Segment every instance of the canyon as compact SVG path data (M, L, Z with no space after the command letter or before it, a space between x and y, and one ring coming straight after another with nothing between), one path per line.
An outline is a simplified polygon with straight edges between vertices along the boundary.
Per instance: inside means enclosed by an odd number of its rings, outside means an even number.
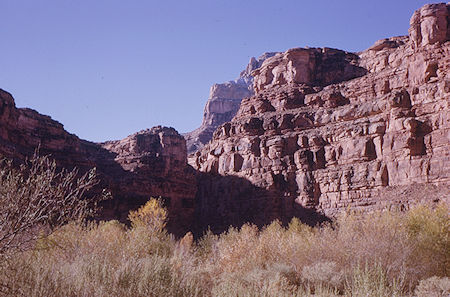
M443 3L424 6L413 14L410 23L409 36L394 37L378 41L370 48L358 54L327 48L295 48L266 59L259 68L253 71L255 95L243 99L236 117L217 129L210 143L190 158L190 164L200 171L226 176L231 175L250 181L252 185L266 190L265 196L254 197L253 207L265 206L258 210L262 217L287 221L294 216L302 217L306 209L331 217L345 209L368 211L378 208L408 208L410 204L432 199L448 201L450 135L449 124L449 5ZM215 195L204 195L207 206L219 200L221 204L231 203L243 194L228 193L219 198ZM217 216L213 209L211 217Z
M78 167L81 172L97 167L101 187L109 189L114 198L104 203L101 218L125 221L129 210L136 209L151 197L161 197L169 210L168 230L179 236L189 231L200 234L209 227L215 233L249 222L262 226L277 218L286 224L294 215L311 224L328 219L345 210L368 211L376 209L406 209L418 202L450 202L450 76L448 72L450 64L450 3L424 5L411 16L409 35L382 39L365 51L354 53L328 48L294 48L281 53L266 53L257 59L253 58L237 80L212 86L202 126L184 137L172 128L156 127L133 134L121 140L96 143L83 140L65 131L63 125L31 109L16 108L13 97L6 91L0 90L0 155L22 161L39 147L40 154L50 154L62 168Z

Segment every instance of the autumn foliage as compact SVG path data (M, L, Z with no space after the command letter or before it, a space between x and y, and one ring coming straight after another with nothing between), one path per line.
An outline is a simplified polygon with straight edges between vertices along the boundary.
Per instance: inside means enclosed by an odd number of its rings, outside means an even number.
M16 250L0 266L0 295L8 296L217 296L448 296L450 289L450 266L449 207L443 203L435 207L417 206L405 212L384 211L367 214L343 213L331 223L313 227L302 224L299 219L293 219L287 227L276 221L261 229L249 223L218 235L208 232L195 241L190 233L178 241L165 230L168 213L159 199L151 199L145 205L129 214L130 226L114 221L88 223L78 220L58 225L48 234L41 234L28 242L28 248ZM27 191L18 185L31 185L23 175L23 182L8 181L9 189L22 190L9 193L3 189L2 197L14 197L19 194L26 198L26 193L61 193L56 183L48 183L46 187L57 187L49 192L32 188ZM40 164L40 173L47 172L53 181L65 181L64 176L53 175L51 163ZM2 230L10 230L11 223L2 221ZM18 214L11 217L2 216L2 220L15 220ZM80 216L76 212L74 217L66 216L60 222ZM5 185L7 174L4 170L1 181ZM87 189L91 183L76 182ZM68 180L76 181L75 176Z

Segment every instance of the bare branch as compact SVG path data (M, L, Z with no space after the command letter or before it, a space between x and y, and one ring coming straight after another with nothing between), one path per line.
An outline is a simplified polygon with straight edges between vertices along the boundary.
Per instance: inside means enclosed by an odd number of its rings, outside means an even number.
M55 228L72 220L83 220L93 213L93 209L98 201L105 199L106 195L87 195L98 183L95 167L77 179L78 170L74 169L70 171L63 169L58 171L56 163L47 156L41 157L36 152L34 156L18 167L13 166L12 160L0 160L0 262L9 254L29 248L31 242L35 240L38 235L37 229L44 226Z

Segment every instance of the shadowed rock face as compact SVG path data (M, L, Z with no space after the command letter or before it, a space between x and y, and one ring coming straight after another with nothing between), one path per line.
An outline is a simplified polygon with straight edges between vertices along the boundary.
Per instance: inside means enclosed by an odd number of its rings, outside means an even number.
M172 128L158 127L141 131L118 141L110 141L103 143L94 143L82 140L76 136L65 131L62 125L48 117L29 109L16 109L12 95L0 89L0 155L18 160L22 160L31 155L39 145L41 155L50 154L57 162L59 166L69 168L78 167L81 173L96 166L101 182L100 186L109 189L113 195L113 200L105 202L100 217L104 219L118 219L126 223L129 210L135 209L145 203L151 197L162 197L169 209L169 219L168 226L169 230L177 235L182 235L192 228L196 188L196 182L195 171L187 164L185 139Z
M105 204L103 216L110 218L119 218L124 222L130 209L134 209L144 204L151 197L162 197L169 210L169 216L168 229L176 235L182 235L192 229L194 208L195 204L196 184L195 171L187 165L186 156L186 146L184 138L173 128L157 126L134 134L118 141L110 141L99 144L101 153L95 156L96 163L102 174L102 178L113 192L115 199Z
M261 66L265 59L277 53L265 53L257 59L252 57L249 63L244 71L242 71L238 79L233 81L229 81L221 84L214 84L210 90L210 94L205 107L203 120L201 126L194 131L184 134L187 144L188 154L195 152L204 146L212 137L214 131L222 124L231 120L238 110L242 99L253 95L253 78L251 72Z
M238 226L246 222L253 222L261 226L267 224L277 217L271 202L275 192L255 186L245 179L237 177L224 177L216 174L200 173L187 164L186 140L172 128L156 127L138 132L120 140L95 143L82 140L64 130L63 125L46 116L29 109L16 108L12 96L0 89L0 156L20 161L33 154L38 146L41 155L49 154L57 161L58 165L70 169L77 166L81 173L96 166L100 181L99 190L106 188L111 191L113 199L104 202L102 211L99 215L99 219L117 219L126 223L129 211L137 208L145 203L151 197L162 197L169 210L168 230L178 236L182 236L189 230L200 236L209 225L213 231L220 232L232 225ZM236 200L224 199L222 203L216 198L229 194L233 197L242 197ZM308 218L315 220L324 220L321 216L308 212ZM254 195L260 203L259 207L255 207L252 199ZM261 209L266 215L261 216Z
M225 176L236 176L247 180L257 187L270 191L271 198L264 199L264 209L271 209L273 216L286 219L295 214L300 207L331 215L349 207L368 210L388 205L402 208L418 201L437 198L420 194L427 185L441 189L440 199L448 202L450 178L450 117L449 106L450 100L448 4L425 5L413 14L409 36L390 38L376 42L372 47L358 55L327 48L292 49L266 59L260 67L253 71L255 95L242 100L239 110L233 120L217 129L211 141L189 162L198 170ZM229 194L216 199L244 199L241 192L239 198ZM384 194L409 186L409 191L398 190L391 197ZM260 202L253 196L249 196L257 207ZM266 216L266 212L261 211L261 216Z

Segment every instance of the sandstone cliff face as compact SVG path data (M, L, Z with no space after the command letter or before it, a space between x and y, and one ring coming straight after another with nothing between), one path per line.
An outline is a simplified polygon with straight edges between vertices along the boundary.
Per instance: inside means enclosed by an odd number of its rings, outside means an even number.
M114 200L105 204L104 216L125 221L130 209L134 209L144 204L151 197L162 197L169 211L168 229L176 235L183 235L191 229L193 224L194 200L196 192L196 184L195 171L187 163L186 143L183 137L173 128L159 126L138 132L119 141L110 141L99 144L101 153L96 155L95 159L103 180L107 181L108 188L113 191Z
M411 18L410 25L409 34L413 48L417 48L419 47L443 42L450 39L449 29L450 25L448 21L449 15L449 4L439 3L441 4L429 4L416 11Z
M232 121L221 126L214 134L212 141L196 154L192 163L199 171L247 180L251 185L264 191L257 197L250 190L247 201L245 190L231 188L221 195L222 182L209 181L203 186L209 189L210 196L203 195L198 201L198 207L205 209L198 214L201 221L210 222L224 210L231 217L251 211L249 218L256 222L274 218L288 219L294 215L304 215L307 211L319 213L329 216L348 208L368 210L386 205L403 208L422 199L448 199L450 179L450 111L449 4L425 5L413 14L409 36L384 39L358 55L328 48L292 49L265 60L260 68L253 71L255 96L243 99L237 114ZM426 190L441 189L441 197L426 197ZM217 205L216 209L208 209L206 205Z
M169 218L168 227L170 231L178 235L182 235L193 227L194 200L196 191L196 180L194 170L187 165L185 139L172 128L157 127L139 132L119 141L110 141L98 144L82 140L75 136L66 132L61 124L48 117L29 109L16 109L12 95L0 89L0 156L22 160L33 153L39 145L41 155L48 154L57 161L58 165L68 168L78 167L82 172L93 167L97 168L101 182L100 186L109 189L113 195L113 199L104 203L101 219L118 219L125 222L129 211L142 205L151 197L162 197L169 209Z
M242 71L238 79L233 81L229 81L221 84L214 84L210 90L210 94L205 107L203 121L200 127L193 131L184 134L187 144L188 154L195 152L204 146L212 137L214 131L222 124L231 120L238 110L242 99L253 95L253 80L251 72L261 66L265 59L274 55L276 53L265 53L256 60L253 56L244 71Z
M41 114L33 110L25 108L16 109L13 97L8 93L0 89L0 155L22 159L34 152L37 147L41 146L42 150L58 156L61 165L71 167L75 165L85 168L92 167L93 163L89 159L83 156L86 150L83 146L83 141L74 135L68 133L63 129L63 125L53 120L49 117ZM73 163L76 159L76 164Z

